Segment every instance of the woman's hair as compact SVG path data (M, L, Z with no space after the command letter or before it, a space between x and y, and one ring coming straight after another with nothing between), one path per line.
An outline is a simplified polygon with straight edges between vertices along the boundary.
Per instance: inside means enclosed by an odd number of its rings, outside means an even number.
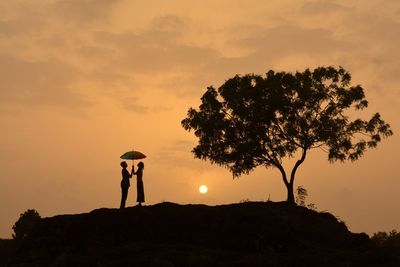
M124 161L120 163L120 166L123 167L127 167L128 166L126 162Z
M144 163L143 162L139 162L137 166L139 167L137 168L140 168L144 169Z

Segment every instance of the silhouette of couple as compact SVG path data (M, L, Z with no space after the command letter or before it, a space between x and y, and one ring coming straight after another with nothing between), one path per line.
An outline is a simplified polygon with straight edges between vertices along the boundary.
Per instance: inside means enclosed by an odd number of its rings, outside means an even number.
M135 173L135 169L133 164L132 166L132 170L130 174L127 169L128 165L125 161L124 161L120 163L120 164L122 168L122 172L121 191L122 194L120 207L121 209L125 208L126 200L128 195L128 191L130 186L130 180L133 175L136 175L137 179L137 201L139 206L141 206L143 201L144 202L145 202L144 193L143 181L142 176L143 178L144 163L140 161L137 165L138 169Z

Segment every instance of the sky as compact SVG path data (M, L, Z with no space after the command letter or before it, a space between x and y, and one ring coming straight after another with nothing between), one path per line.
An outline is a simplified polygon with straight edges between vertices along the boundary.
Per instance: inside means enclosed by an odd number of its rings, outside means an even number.
M187 132L179 125L190 107L197 107L207 86L219 87L223 82L237 74L264 74L271 69L278 71L301 71L322 66L342 66L352 74L354 84L362 84L370 107L356 115L364 119L377 111L391 125L395 135L381 142L376 149L370 150L359 161L330 164L323 151L312 151L297 173L295 186L301 185L309 191L307 202L315 204L318 210L330 212L346 223L351 231L372 234L378 231L400 230L400 213L398 161L400 123L398 119L400 108L400 0L345 1L309 0L195 0L147 1L125 0L0 0L0 238L9 238L19 215L28 209L36 209L42 217L88 212L96 208L119 208L121 172L119 156L133 148L145 154L144 182L147 205L168 201L184 204L199 203L214 205L252 201L282 201L286 199L286 189L277 170L261 168L234 180L227 169L194 158L190 151L198 142L193 133ZM126 205L136 205L135 187L131 187ZM202 184L208 185L208 194L199 194L198 187Z

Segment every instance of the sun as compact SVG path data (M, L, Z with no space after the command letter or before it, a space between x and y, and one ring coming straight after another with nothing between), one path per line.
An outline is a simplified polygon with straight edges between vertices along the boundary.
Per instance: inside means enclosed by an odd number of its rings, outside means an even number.
M201 185L199 188L199 192L203 194L207 193L208 191L208 187L205 185Z

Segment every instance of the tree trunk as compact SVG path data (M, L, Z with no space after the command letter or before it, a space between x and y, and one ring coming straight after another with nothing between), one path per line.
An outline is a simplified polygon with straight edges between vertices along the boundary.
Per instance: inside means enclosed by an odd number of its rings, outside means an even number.
M306 157L307 149L305 148L303 148L302 156L301 157L296 163L292 170L290 180L288 183L285 183L288 193L287 198L287 202L290 204L296 205L294 195L294 188L293 190L295 175L298 168L304 161Z
M304 161L305 157L305 152L304 150L302 157L296 164L291 174L291 179L292 180L288 181L285 170L284 169L282 165L277 163L274 164L280 171L282 175L282 179L287 189L287 203L291 204L292 205L296 205L295 200L293 187L294 183L294 179L295 173L299 165Z
M287 203L289 204L296 205L294 196L293 183L288 183L287 185L286 183L287 191Z
M293 187L293 183L290 183L287 178L286 173L282 165L280 164L275 164L275 165L280 171L282 175L282 179L287 189L287 202L290 204L294 204L295 206L294 194Z

